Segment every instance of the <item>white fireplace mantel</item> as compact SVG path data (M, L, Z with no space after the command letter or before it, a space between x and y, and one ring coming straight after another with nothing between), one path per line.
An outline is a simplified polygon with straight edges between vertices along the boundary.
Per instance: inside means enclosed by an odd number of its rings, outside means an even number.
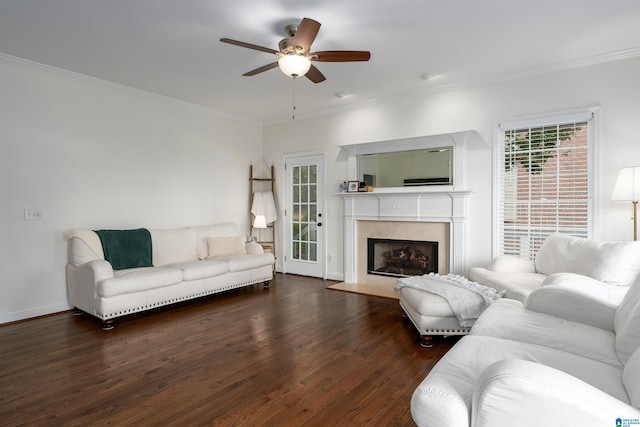
M358 278L358 221L401 221L421 223L449 223L449 272L461 275L466 274L466 236L465 225L467 217L467 200L471 191L467 189L465 180L467 140L475 131L464 131L460 132L389 141L382 141L341 146L348 153L349 179L358 179L358 173L356 169L358 155L449 146L453 147L453 185L414 187L377 188L370 192L340 193L344 200L344 280L348 283L356 283L363 278Z
M341 193L344 200L344 281L348 283L355 283L362 279L357 277L357 261L358 257L357 234L357 221L399 221L422 222L441 222L450 224L450 264L449 271L455 274L464 275L466 271L465 259L466 237L465 227L467 206L466 200L471 190L419 191L414 190L401 192Z

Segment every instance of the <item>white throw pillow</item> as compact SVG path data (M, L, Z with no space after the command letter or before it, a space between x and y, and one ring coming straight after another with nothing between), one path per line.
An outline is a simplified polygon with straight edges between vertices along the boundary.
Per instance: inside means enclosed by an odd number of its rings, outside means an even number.
M631 284L640 271L640 242L630 241L599 241L572 236L557 232L550 235L541 246L535 259L536 272L547 275L565 272L585 275L612 285L627 286Z
M68 260L70 264L77 265L81 265L96 259L104 259L104 254L100 239L98 235L94 231L85 229L73 229L66 233L65 237L69 240L68 245Z
M207 237L231 236L236 236L240 234L237 225L234 223L221 223L221 224L198 226L189 227L187 228L195 230L196 234L198 255L199 259L204 259L208 257L208 246L206 240Z
M198 260L196 238L196 234L195 230L184 228L179 229L149 229L152 239L153 265L157 267L182 262Z
M231 255L246 254L245 243L245 238L241 236L208 236L206 240L208 248L208 258L217 257L215 256Z

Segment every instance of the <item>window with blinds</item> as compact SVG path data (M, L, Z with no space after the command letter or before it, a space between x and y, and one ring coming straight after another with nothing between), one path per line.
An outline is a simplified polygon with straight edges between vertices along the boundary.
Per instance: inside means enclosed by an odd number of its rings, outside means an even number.
M582 237L590 237L592 225L590 140L591 113L537 122L504 123L500 125L502 140L502 153L498 167L498 254L513 255L533 260L540 246L548 235L556 231Z

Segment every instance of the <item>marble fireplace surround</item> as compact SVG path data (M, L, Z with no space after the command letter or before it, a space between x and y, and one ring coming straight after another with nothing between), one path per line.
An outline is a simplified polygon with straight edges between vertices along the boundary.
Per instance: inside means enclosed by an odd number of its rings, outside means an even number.
M366 273L367 237L439 241L438 270L440 274L453 273L463 275L466 270L464 249L465 245L466 200L471 191L449 190L444 191L415 192L398 194L388 193L346 193L342 195L344 200L344 282L349 283L378 283L398 280Z
M447 146L453 146L453 185L416 187L376 188L373 192L341 193L344 203L344 283L365 283L396 282L395 278L367 274L366 269L367 248L366 237L438 241L438 270L440 274L452 273L462 275L466 274L466 241L467 199L471 191L466 188L465 177L466 140L474 131L460 132L399 140L383 141L341 146L348 154L349 179L357 179L357 155Z

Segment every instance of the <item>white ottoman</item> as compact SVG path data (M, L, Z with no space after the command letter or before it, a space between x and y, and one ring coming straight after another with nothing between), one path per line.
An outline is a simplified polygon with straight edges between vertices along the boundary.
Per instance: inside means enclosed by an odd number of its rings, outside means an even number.
M460 326L447 301L441 296L428 292L406 287L400 289L399 301L401 306L406 314L418 331L420 335L420 344L424 347L431 347L432 336L437 335L443 335L447 336L468 334L470 328Z

